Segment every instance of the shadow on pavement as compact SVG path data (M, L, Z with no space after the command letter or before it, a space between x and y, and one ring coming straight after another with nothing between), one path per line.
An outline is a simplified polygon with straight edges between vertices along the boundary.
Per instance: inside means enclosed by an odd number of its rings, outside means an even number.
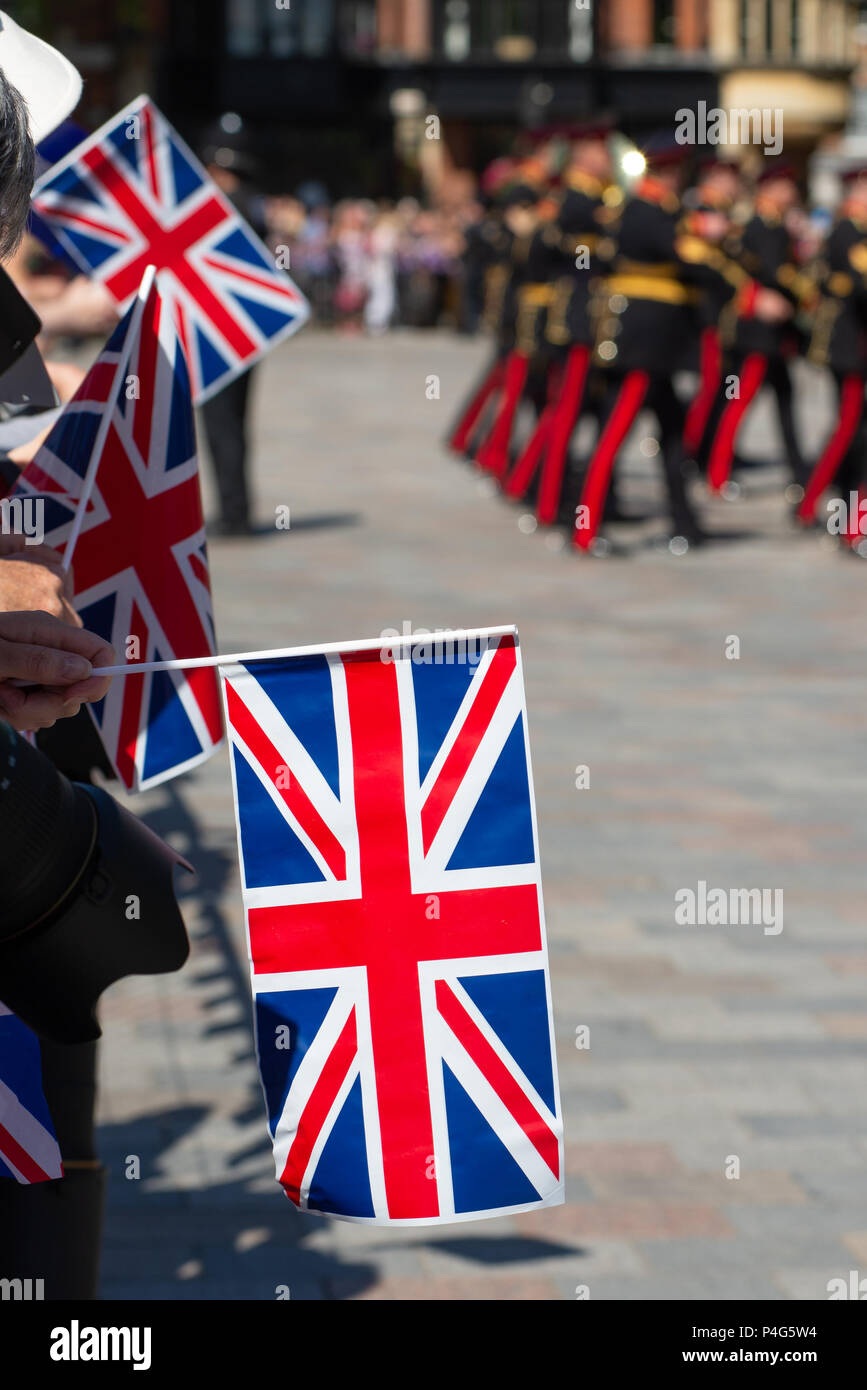
M469 1236L444 1239L423 1243L436 1251L443 1251L478 1263L501 1266L509 1263L539 1261L562 1257L573 1259L583 1257L587 1251L542 1239L517 1236Z
M102 1297L118 1299L317 1300L350 1297L373 1285L378 1274L371 1264L341 1260L303 1244L322 1230L327 1218L299 1214L274 1183L269 1192L253 1191L250 1176L213 1182L208 1175L226 1175L241 1162L267 1150L262 1095L254 1072L250 993L245 963L236 949L220 902L235 867L228 853L207 845L192 810L194 797L173 782L164 786L164 800L143 817L149 825L195 863L197 879L178 882L182 898L197 899L196 945L205 945L211 960L197 974L195 958L186 968L191 986L223 984L216 996L199 1000L204 1010L236 1004L232 1020L207 1023L199 1037L235 1033L235 1052L227 1061L227 1084L237 1091L238 1105L227 1121L240 1138L249 1124L259 1121L260 1137L239 1153L208 1155L205 1137L190 1158L191 1184L155 1191L155 1181L165 1189L170 1181L161 1171L162 1156L182 1142L192 1149L196 1133L211 1117L208 1103L177 1104L119 1124L100 1125L98 1140L100 1156L109 1169L102 1269ZM172 1094L182 1098L186 1082L180 1065ZM231 1071L243 1063L250 1082L245 1087ZM131 1155L140 1159L140 1178L129 1177ZM172 1047L182 1057L183 1038L176 1037Z
M125 1300L324 1300L349 1298L374 1285L378 1273L371 1264L345 1261L304 1245L304 1241L320 1229L317 1218L299 1214L278 1191L268 1194L250 1192L248 1180L226 1182L190 1190L152 1191L145 1181L126 1178L132 1154L139 1158L143 1175L159 1171L160 1154L193 1132L207 1117L207 1107L191 1106L149 1114L133 1122L101 1127L99 1139L102 1158L109 1168L102 1268L102 1298Z
M323 512L297 516L293 512L289 533L300 531L314 531L355 526L360 525L363 521L363 514L359 512ZM254 528L254 535L280 534L273 525L262 525Z

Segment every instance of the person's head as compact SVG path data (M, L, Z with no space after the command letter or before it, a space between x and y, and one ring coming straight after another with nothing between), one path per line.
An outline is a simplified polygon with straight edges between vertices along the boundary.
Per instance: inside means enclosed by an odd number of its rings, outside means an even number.
M687 154L687 150L668 131L659 131L649 137L645 143L642 150L646 164L645 177L649 178L673 194L679 194L683 186Z
M607 139L602 132L593 132L575 139L571 147L570 164L604 183L610 181L612 169L611 157Z
M240 187L241 180L236 171L230 167L212 160L206 166L207 172L212 180L220 190L230 197Z
M25 230L35 175L35 147L30 133L27 106L22 95L0 69L0 260L6 260L17 247Z
M851 209L855 209L862 214L867 210L867 165L850 170L843 177L843 191L845 204Z
M539 197L539 191L527 183L518 183L511 188L505 198L503 216L506 227L517 237L525 237L531 235L537 224L538 219L537 208Z
M683 185L683 164L679 162L648 161L645 175L674 194L679 193Z
M79 100L82 84L80 75L64 55L17 24L0 9L0 260L8 257L18 244L24 230L35 173L35 146L70 115Z
M723 204L732 204L736 202L741 192L741 178L738 166L731 160L711 160L701 166L699 183L702 193L709 197L713 202Z
M759 178L757 190L757 202L769 209L780 217L784 217L798 205L800 198L797 176L791 167L781 164L769 163Z

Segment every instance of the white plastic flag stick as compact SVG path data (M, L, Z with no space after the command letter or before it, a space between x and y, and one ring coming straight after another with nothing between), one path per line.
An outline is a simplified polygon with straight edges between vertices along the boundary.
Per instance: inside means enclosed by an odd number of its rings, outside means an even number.
M245 664L251 661L297 658L306 656L361 652L416 645L420 643L455 643L501 636L518 636L514 624L476 629L427 632L289 648L153 662L132 663L111 667L94 668L94 675L111 677L162 671L176 671L236 664Z
M83 525L89 500L92 493L111 421L118 389L129 362L128 346L133 342L139 325L145 304L156 274L156 266L147 265L138 292L123 351L116 366L110 394L106 400L96 436L69 538L64 551L62 568L67 571L72 564L73 553Z

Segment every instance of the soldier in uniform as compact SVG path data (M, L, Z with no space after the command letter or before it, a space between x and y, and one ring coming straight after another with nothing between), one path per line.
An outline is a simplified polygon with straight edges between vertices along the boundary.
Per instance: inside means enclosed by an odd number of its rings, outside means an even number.
M496 343L493 357L461 409L448 437L448 448L461 455L471 454L474 437L482 425L486 411L502 387L505 362L511 342L502 342L499 330L502 318L503 301L510 269L511 236L503 218L507 189L514 180L515 161L505 159L495 161L482 177L483 191L488 201L488 208L480 223L468 232L465 254L465 272L469 295L481 302L481 326L495 337Z
M542 328L553 288L545 281L546 268L544 252L536 234L543 216L550 215L552 208L547 200L541 165L534 160L520 167L517 181L505 194L503 220L509 239L507 271L496 332L500 349L505 355L502 380L492 426L475 452L476 463L502 481L510 466L509 447L518 408L526 393L539 413L544 404L548 363L542 350Z
M556 367L555 391L505 485L506 494L515 498L525 497L538 476L539 482L536 503L537 520L550 525L558 518L569 444L585 398L594 338L591 303L607 248L614 249L609 230L619 213L622 195L611 182L611 162L608 144L609 126L600 124L582 127L576 132L568 165L563 174L563 189L554 219L539 229L534 247L548 290L543 330L546 349Z
M812 362L831 369L837 388L838 410L832 433L807 482L804 495L797 509L798 520L806 526L814 522L820 496L830 489L838 497L860 496L867 481L865 459L865 387L867 383L867 165L849 170L843 177L845 194L834 226L828 238L820 267L820 301L808 355ZM843 541L857 547L862 545L858 515L849 517Z
M737 162L713 156L702 161L696 186L685 195L684 203L687 210L684 225L689 234L735 255L735 240L739 234L734 219L736 206L742 191L740 170ZM699 450L722 381L722 347L718 322L729 296L728 284L721 285L709 285L703 295L699 311L701 326L699 345L699 388L688 410L684 434L684 445L687 455L694 458Z
M671 381L698 333L697 311L703 288L713 284L733 295L744 274L720 249L688 233L682 224L683 210L679 194L687 148L665 135L651 139L645 148L646 170L622 215L615 258L604 291L605 304L597 329L596 360L608 370L606 418L585 476L572 534L574 547L591 550L597 534L615 461L640 409L649 408L656 415L673 531L688 544L699 544L705 537L686 490L683 439L685 412Z
M808 476L795 429L789 360L798 352L798 338L792 321L797 308L810 304L816 291L812 281L796 265L793 241L785 222L800 200L797 181L791 166L771 161L760 176L753 215L742 231L738 258L749 278L736 300L721 315L721 334L725 351L723 380L698 454L699 464L706 469L710 488L721 491L730 478L737 436L747 411L764 383L770 386L775 395L782 437L793 484L802 487ZM739 393L729 398L727 381L736 377Z

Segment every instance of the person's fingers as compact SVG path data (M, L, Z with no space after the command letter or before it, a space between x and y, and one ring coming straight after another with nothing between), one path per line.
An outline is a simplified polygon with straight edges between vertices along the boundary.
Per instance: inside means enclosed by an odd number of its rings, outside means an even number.
M0 615L0 679L22 681L42 687L76 687L65 691L65 699L80 702L102 699L111 680L94 676L94 662L104 666L112 663L114 656L112 647L96 634L69 626L45 613L26 612Z
M68 702L74 700L80 703L94 703L104 698L111 685L112 677L100 678L94 675L90 678L76 682L62 688L65 697Z
M85 656L65 650L42 646L16 640L11 642L0 639L0 671L5 680L16 679L40 686L69 686L89 679L92 673L92 664Z
M67 702L65 691L63 695L50 694L43 691L23 692L16 692L24 696L23 701L8 708L7 721L19 731L33 731L52 727L59 718L71 716L80 707L74 702ZM2 687L3 693L2 700L8 702L10 691L9 687Z
M87 651L93 668L93 677L80 683L75 683L67 690L67 698L77 698L83 703L93 703L104 698L112 682L113 677L99 677L99 668L116 664L116 654L113 647L99 637ZM95 637L95 634L85 634L90 637Z
M102 639L91 633L82 633L85 637L95 639L85 650L92 664L93 674L89 679L73 683L67 690L67 699L77 698L83 703L93 703L103 698L111 685L112 677L99 677L99 668L115 664L116 654L113 647Z
M91 663L95 671L101 667L110 666L116 664L116 653L111 643L89 630L81 628L74 632L71 638L68 632L64 634L64 640L62 644L68 650L72 650L85 656Z
M60 718L72 717L79 712L82 702L76 697L71 697L68 686L50 689L42 687L22 691L26 699L16 716L20 721L36 717L53 722Z
M24 691L7 683L0 682L0 717L5 717L9 723L15 714L23 708L26 697Z
M97 634L84 628L73 629L43 610L0 613L0 637L8 642L19 642L47 646L83 656L92 662L99 661L100 666L113 664L115 654L111 645Z

